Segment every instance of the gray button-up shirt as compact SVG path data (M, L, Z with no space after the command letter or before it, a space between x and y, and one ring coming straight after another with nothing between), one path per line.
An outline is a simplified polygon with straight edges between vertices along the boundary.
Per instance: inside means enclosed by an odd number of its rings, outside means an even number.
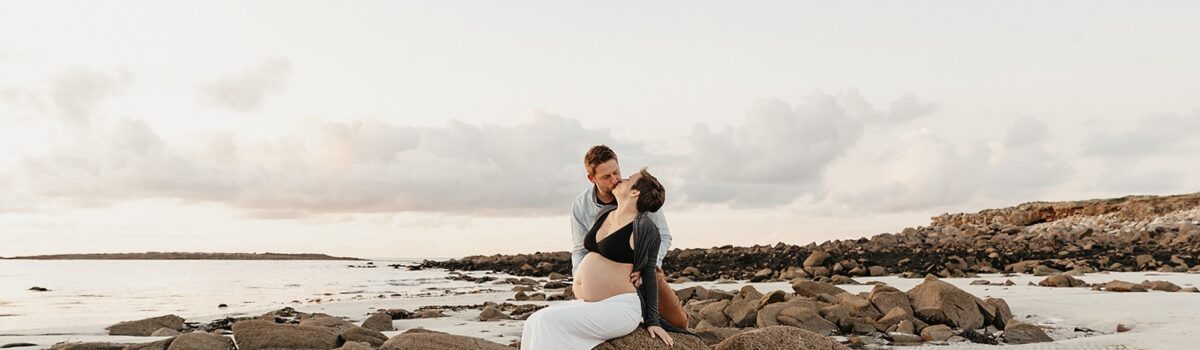
M588 252L584 245L585 238L595 221L599 213L605 206L599 203L595 193L596 187L592 186L574 200L572 207L572 218L571 222L573 246L571 251L572 255L572 273L576 271L580 263ZM657 227L661 238L661 242L655 265L661 268L663 259L670 248L672 238L662 209L655 212L646 214Z

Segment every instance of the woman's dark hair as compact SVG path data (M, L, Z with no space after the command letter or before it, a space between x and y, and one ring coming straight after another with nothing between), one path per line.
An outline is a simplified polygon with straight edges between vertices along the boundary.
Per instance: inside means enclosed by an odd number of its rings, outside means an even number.
M631 187L640 193L637 200L636 207L639 212L655 212L659 210L665 202L665 190L663 186L655 177L648 173L646 168L642 168L639 172L640 176L636 183Z

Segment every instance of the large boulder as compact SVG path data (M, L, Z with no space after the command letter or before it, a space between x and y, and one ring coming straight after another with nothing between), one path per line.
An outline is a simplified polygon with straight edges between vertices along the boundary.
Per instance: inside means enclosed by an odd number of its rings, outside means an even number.
M806 280L799 280L792 283L793 290L798 294L805 297L815 298L822 294L837 295L842 293L846 293L846 291L838 287L831 284L817 282Z
M132 344L102 342L63 342L52 345L49 349L54 350L120 350Z
M807 257L803 263L803 266L807 268L824 265L825 261L831 256L823 251L815 250Z
M393 324L393 320L389 314L385 312L379 312L367 318L363 323L361 327L381 332L388 331L394 331L395 329Z
M779 349L833 350L849 350L848 348L828 337L798 328L783 326L775 326L746 332L731 337L718 344L714 350L746 350Z
M325 315L317 315L310 318L305 319L300 322L300 325L322 327L330 328L340 333L341 331L358 326L344 319Z
M985 324L985 318L979 307L983 302L974 296L950 284L940 280L930 275L920 284L906 292L912 305L913 310L916 317L930 324L941 324L964 329L979 329Z
M1011 344L1022 344L1046 342L1050 342L1054 340L1048 336L1041 327L1034 325L1020 322L1012 321L1004 329L1004 342Z
M1103 287L1105 291L1116 292L1148 292L1142 285L1124 281L1115 280L1105 284Z
M996 315L993 324L997 329L1006 329L1007 323L1013 320L1013 315L1011 309L1005 300L998 298L986 298L984 303L993 307L996 309Z
M176 338L174 337L168 338L148 343L132 344L124 347L123 350L167 350Z
M912 308L908 297L905 293L887 285L877 284L872 290L868 297L869 301L875 306L877 310L883 313L889 312L894 308L899 307L909 314L913 314Z
M199 332L194 332L181 335L175 338L168 348L168 350L231 350L236 349L233 340L225 336Z
M1087 283L1069 275L1064 274L1060 274L1048 277L1039 282L1039 286L1052 287L1077 287L1086 286Z
M1179 292L1182 288L1179 286L1170 282L1158 280L1159 281L1152 281L1146 280L1141 283L1141 287L1151 290L1155 290L1171 292Z
M296 349L333 349L339 347L339 334L330 328L319 326L282 324L259 320L251 320L236 322L232 327L236 341L239 350Z
M638 328L629 334L618 338L609 340L593 348L593 350L705 350L709 349L707 344L702 341L701 337L692 335L676 333L669 333L673 342L673 346L669 346L661 339L651 338L650 333L643 328Z
M110 335L146 336L150 336L157 330L161 328L166 328L178 331L183 330L186 326L183 318L175 315L165 315L161 316L134 321L121 322L105 328Z
M836 333L839 329L838 325L825 319L815 311L810 309L796 306L791 306L780 311L777 317L778 322L782 325L795 327L819 334L824 335L831 335Z
M945 341L954 336L955 335L949 326L941 324L925 327L920 333L921 337L926 341Z
M723 300L705 305L699 312L703 320L716 327L723 327L729 325L731 319L725 314L724 309L732 302L729 300Z
M394 336L381 345L379 350L448 350L452 349L457 350L512 350L512 348L504 345L478 338L458 335L437 333L405 333Z
M381 346L389 338L381 332L363 327L355 326L345 329L339 334L343 341L352 342L360 342L369 344L374 347Z

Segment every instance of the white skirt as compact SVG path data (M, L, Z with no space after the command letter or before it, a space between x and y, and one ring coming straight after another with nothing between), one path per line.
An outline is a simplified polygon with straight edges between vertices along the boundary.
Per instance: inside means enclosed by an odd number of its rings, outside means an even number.
M587 302L575 300L548 307L533 313L524 324L521 341L521 350L569 350L574 349L589 350L605 341L626 335L634 331L642 321L641 306L637 293L624 293L596 302Z

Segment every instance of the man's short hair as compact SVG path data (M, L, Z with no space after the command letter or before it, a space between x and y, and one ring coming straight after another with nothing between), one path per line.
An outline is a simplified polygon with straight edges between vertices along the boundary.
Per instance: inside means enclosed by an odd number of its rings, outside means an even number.
M647 168L643 168L638 172L641 175L632 188L639 191L636 207L639 212L656 212L665 204L665 188L655 177L648 173Z
M617 155L612 149L605 145L601 144L592 147L584 156L584 164L586 171L589 176L594 175L595 167L611 160L617 160Z

